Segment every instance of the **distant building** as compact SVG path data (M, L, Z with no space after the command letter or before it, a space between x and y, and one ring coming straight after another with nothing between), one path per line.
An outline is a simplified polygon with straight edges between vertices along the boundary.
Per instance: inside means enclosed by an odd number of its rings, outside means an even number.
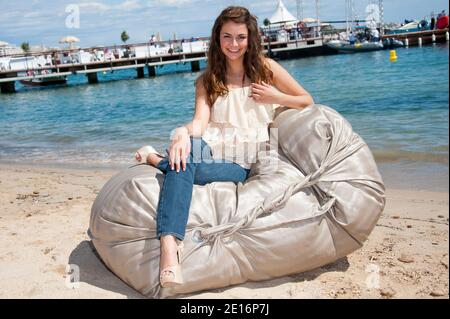
M0 56L5 56L23 53L23 50L20 48L14 45L10 44L6 42L0 41Z
M30 52L37 53L45 52L49 50L48 48L47 48L43 45L32 45L34 46L30 46Z

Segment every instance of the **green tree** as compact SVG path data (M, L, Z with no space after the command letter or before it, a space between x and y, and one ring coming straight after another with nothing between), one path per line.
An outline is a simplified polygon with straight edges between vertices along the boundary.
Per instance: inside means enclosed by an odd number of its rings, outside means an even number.
M263 21L264 26L266 26L270 25L270 20L267 18L266 17Z
M129 36L126 31L123 31L121 34L121 38L122 42L127 43L125 42L129 40Z
M26 53L30 51L30 46L28 42L23 42L21 45L21 49Z

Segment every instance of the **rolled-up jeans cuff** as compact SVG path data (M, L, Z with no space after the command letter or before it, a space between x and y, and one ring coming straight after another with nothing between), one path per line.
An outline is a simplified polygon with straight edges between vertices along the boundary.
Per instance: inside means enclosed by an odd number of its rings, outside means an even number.
M167 167L168 163L169 165L169 161L168 157L164 157L156 166L156 168L164 172L166 171Z
M180 241L183 241L184 239L184 235L181 235L177 233L173 232L162 232L157 234L157 239L159 239L160 241L161 236L170 235L174 236L175 237Z

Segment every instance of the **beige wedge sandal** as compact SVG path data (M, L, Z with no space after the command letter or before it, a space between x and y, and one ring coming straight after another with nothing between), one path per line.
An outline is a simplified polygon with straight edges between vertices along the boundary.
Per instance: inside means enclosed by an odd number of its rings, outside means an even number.
M177 250L177 256L178 264L173 266L169 266L165 268L160 271L160 283L163 288L174 287L172 286L183 284L183 279L181 269L181 253L184 247L183 242L179 242Z
M139 163L141 163L148 164L147 159L149 154L155 154L161 157L164 157L159 153L151 146L147 145L148 146L144 146L137 150L135 154L135 160Z

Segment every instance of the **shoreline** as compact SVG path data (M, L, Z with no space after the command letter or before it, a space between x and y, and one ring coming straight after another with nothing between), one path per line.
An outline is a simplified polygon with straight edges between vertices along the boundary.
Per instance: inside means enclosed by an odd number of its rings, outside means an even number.
M386 188L390 188L404 190L417 190L439 192L449 192L449 168L448 163L422 161L418 162L404 160L392 161L380 161L376 160L378 168L385 184ZM16 168L29 169L35 168L40 169L87 172L100 172L113 174L132 166L135 165L131 158L128 164L91 165L67 163L20 163L9 161L0 161L0 169Z
M0 239L3 244L0 248L0 298L145 298L120 280L106 268L97 256L86 233L89 223L91 205L103 185L119 170L58 168L0 164ZM251 282L229 287L194 293L179 298L351 298L448 298L449 270L448 239L449 191L434 191L407 189L395 189L387 186L387 205L377 225L362 248L335 262L307 272L260 282ZM80 270L79 287L71 288L66 268L68 264L77 265ZM376 286L367 288L368 279L375 279Z

